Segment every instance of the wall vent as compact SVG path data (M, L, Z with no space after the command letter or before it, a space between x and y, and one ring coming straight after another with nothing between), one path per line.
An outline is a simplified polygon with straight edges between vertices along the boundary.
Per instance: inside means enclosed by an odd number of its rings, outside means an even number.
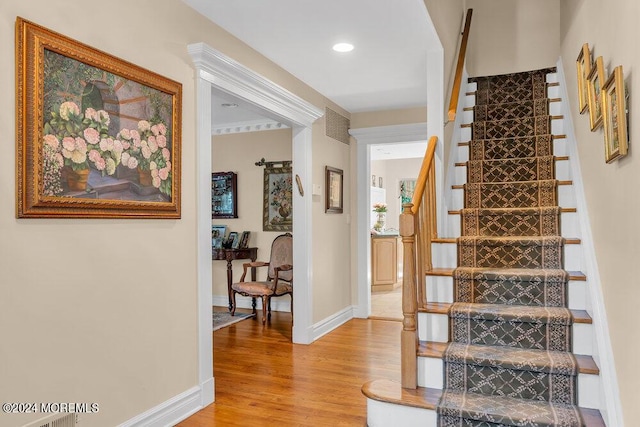
M330 108L326 107L325 117L326 129L326 135L330 137L346 144L349 144L350 140L348 131L350 126L350 122L349 119L336 112Z
M62 414L57 413L40 419L24 426L25 427L79 427L78 419L76 413Z

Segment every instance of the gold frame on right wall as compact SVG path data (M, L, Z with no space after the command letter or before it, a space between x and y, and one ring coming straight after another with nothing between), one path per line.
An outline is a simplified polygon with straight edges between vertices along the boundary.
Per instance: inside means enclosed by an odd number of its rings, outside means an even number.
M587 82L588 88L588 97L589 109L590 127L592 132L598 129L603 124L602 105L602 88L605 78L603 60L602 56L600 56L594 61L594 65L588 76Z
M604 128L605 154L605 162L610 163L626 155L627 154L628 142L626 112L626 101L623 70L622 66L617 66L602 88L602 104Z
M586 112L588 107L587 92L587 77L591 70L591 55L588 43L584 43L576 60L577 76L579 110L581 115Z

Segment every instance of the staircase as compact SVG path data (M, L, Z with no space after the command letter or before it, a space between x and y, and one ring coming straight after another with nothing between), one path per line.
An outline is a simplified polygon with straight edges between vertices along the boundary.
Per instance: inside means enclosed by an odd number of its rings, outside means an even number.
M368 398L369 426L412 425L448 427L555 426L572 427L605 425L598 409L599 370L590 353L590 318L575 290L586 278L582 273L568 270L565 255L574 253L569 248L581 244L578 238L563 237L560 220L576 210L559 203L564 189L572 182L556 175L568 157L554 155L554 147L563 136L555 132L554 122L563 117L550 115L555 101L546 94L557 83L548 83L553 68L506 75L474 78L469 80L474 105L467 108L474 122L463 126L470 131L470 141L460 144L468 161L455 163L456 169L466 170L465 183L453 186L452 191L460 193L461 207L450 214L459 217L458 239L434 239L435 253L456 252L457 266L443 266L428 271L423 298L418 297L417 389L385 381L375 381L364 386L363 391Z

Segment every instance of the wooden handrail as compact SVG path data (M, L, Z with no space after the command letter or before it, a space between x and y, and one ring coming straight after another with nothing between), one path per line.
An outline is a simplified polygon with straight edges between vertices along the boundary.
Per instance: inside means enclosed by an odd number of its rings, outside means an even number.
M432 136L429 141L425 155L422 162L420 171L417 179L411 203L413 204L411 210L414 215L418 212L423 198L423 195L429 175L431 167L433 163L438 138L436 136Z
M450 101L448 113L449 122L455 120L459 96L462 80L462 74L464 65L464 61L466 56L466 52L473 9L468 9L467 12L461 43L458 56L457 63Z

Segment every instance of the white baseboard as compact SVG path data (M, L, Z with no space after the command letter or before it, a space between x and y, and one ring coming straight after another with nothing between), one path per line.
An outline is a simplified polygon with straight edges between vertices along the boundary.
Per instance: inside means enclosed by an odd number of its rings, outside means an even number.
M357 310L357 306L349 306L317 323L312 326L312 336L314 341L345 323L355 317L355 311Z
M119 427L163 427L172 426L194 414L196 412L203 408L202 403L201 388L196 386L188 390L133 418L119 425Z
M272 311L286 312L290 312L290 298L285 296L286 297L272 298L271 303ZM236 295L236 303L238 308L252 309L252 301L250 297L244 297L240 295ZM227 296L213 295L212 298L212 305L215 306L228 307L229 301ZM256 309L261 310L262 306L261 300L257 297L256 302Z

